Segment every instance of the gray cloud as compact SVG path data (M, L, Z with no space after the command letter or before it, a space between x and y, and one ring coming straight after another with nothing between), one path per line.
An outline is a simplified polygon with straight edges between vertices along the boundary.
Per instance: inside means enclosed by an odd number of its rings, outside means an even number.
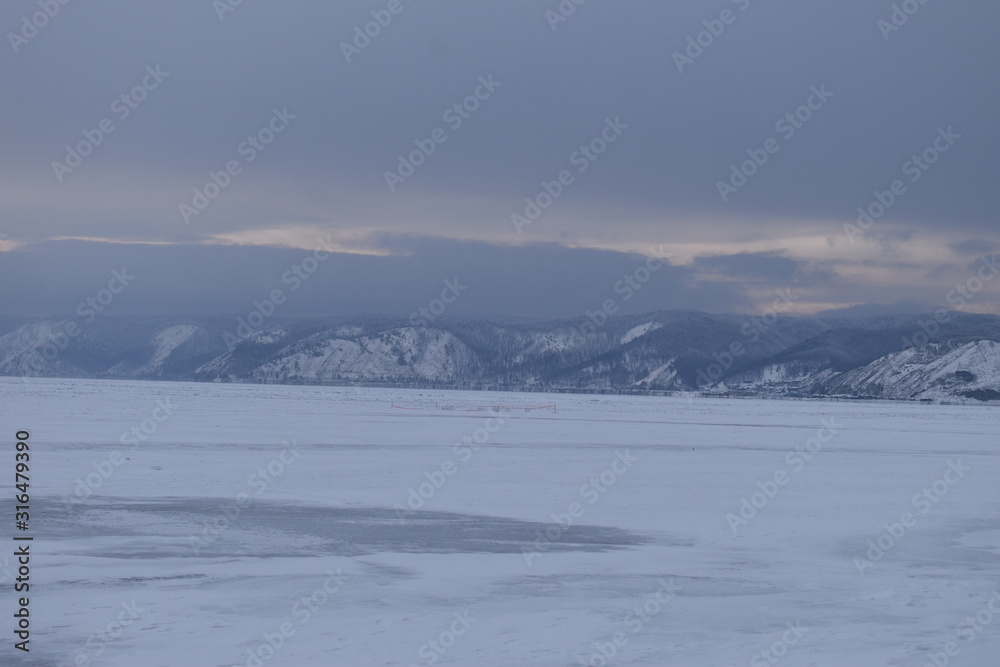
M671 2L586 3L553 31L544 14L558 2L441 0L433 3L403 2L404 10L347 64L342 48L385 2L296 0L280 3L243 3L220 21L211 2L184 0L138 8L125 0L69 4L14 53L8 38L0 65L0 83L7 93L0 115L0 231L17 243L67 237L187 244L172 255L206 263L225 257L280 256L262 250L197 252L189 245L210 242L301 245L312 231L335 234L345 248L364 250L392 235L396 251L429 257L432 236L501 244L491 251L476 245L483 262L509 261L508 243L555 242L569 247L638 248L666 242L696 245L694 268L827 289L824 303L857 303L857 295L838 267L868 260L863 244L848 246L842 227L900 178L906 187L871 230L886 261L919 255L919 244L949 246L958 255L997 243L996 89L988 85L1000 56L993 30L1000 7L985 0L927 5L886 41L876 25L891 9L859 0L787 3ZM515 233L509 219L571 163L572 154L598 135L609 116L630 125L522 236ZM717 308L752 308L748 294L711 287L674 267L677 282L668 301ZM771 137L780 138L780 149L726 202L715 185ZM736 20L680 74L673 56L725 8L735 11ZM439 127L448 137L393 194L383 175ZM178 211L230 161L238 161L241 173L188 225ZM60 184L51 166L108 117L115 128ZM962 137L914 182L904 166L949 126ZM297 116L251 163L238 147L266 126L275 107ZM444 118L445 111L475 92L480 76L493 76L502 85L456 128ZM807 101L813 86L825 86L834 95L788 138L775 123ZM157 66L170 74L122 119L120 99ZM0 9L2 33L17 32L39 6L31 0L14 0ZM180 274L176 288L154 296L179 309L196 309L203 294ZM105 261L98 245L64 250L63 261L83 267ZM830 239L827 257L788 242L813 237ZM388 296L352 306L372 311L403 307ZM871 286L885 303L906 297L888 283ZM945 258L942 282L964 266L960 257ZM500 263L492 268L495 281L521 281ZM518 312L518 304L498 295L491 303L505 312ZM543 261L538 249L523 249L517 261ZM772 244L739 257L734 245ZM0 304L0 310L26 307L27 296ZM0 267L21 261L0 251Z
M960 254L968 256L983 256L997 251L1000 246L997 242L981 239L969 239L967 240L959 241L949 244L949 247Z
M8 286L3 295L6 313L36 315L73 312L79 303L106 286L114 269L136 276L107 310L119 314L238 314L251 309L253 300L263 300L277 288L288 298L281 311L286 316L365 314L408 315L439 295L445 280L456 280L467 288L449 311L450 315L578 316L601 307L605 300L612 299L623 314L663 309L742 310L752 305L739 286L693 285L690 269L664 265L633 280L638 287L629 290L621 283L646 265L646 257L617 252L566 248L552 243L518 247L443 240L413 239L407 255L377 256L337 253L317 263L311 251L262 247L182 245L122 245L73 241L41 243L6 254L0 266L0 284ZM389 239L389 244L403 245L403 239Z
M703 256L696 258L693 267L696 271L719 275L782 285L795 284L809 286L822 282L829 282L834 275L828 268L811 266L805 262L791 258L777 252L765 253L742 253L730 255Z

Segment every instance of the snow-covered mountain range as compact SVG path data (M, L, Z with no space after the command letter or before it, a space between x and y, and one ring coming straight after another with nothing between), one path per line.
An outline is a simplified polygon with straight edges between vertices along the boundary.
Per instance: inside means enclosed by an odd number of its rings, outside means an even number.
M44 318L0 317L0 375L21 376L162 379L228 382L362 384L435 387L618 392L700 391L716 395L826 396L937 401L1000 401L1000 316L950 313L943 323L930 315L866 318L718 315L689 311L669 311L611 318L598 324L585 319L551 320L440 320L427 327L415 327L402 318L268 319L255 328L235 319L146 317Z

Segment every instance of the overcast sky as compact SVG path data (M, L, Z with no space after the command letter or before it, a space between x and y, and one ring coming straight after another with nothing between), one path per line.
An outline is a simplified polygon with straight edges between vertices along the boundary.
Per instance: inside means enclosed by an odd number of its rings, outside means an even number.
M276 288L289 294L286 314L409 313L438 296L446 279L468 285L451 314L574 316L615 298L623 312L670 308L759 313L773 302L776 290L792 289L799 313L878 303L884 312L943 307L948 292L975 275L981 258L1000 250L1000 133L996 125L1000 6L987 0L905 2L908 15L882 0L689 0L588 0L563 17L558 0L286 0L282 2L182 0L161 3L7 0L1 8L0 105L0 313L38 315L71 311L124 267L135 276L109 313L240 313ZM628 301L614 287L657 252L670 257ZM319 238L334 251L293 295L285 273L313 255ZM999 280L986 283L963 308L975 312L1000 312ZM869 225L855 227L859 206L874 211ZM420 143L429 154L400 167Z

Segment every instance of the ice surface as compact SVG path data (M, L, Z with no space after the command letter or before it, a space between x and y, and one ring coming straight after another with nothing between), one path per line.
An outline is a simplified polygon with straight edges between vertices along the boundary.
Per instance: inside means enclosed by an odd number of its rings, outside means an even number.
M866 402L693 399L204 384L2 379L0 385L4 470L12 467L15 430L32 431L32 650L29 660L4 643L0 664L56 666L80 664L117 667L277 665L300 666L447 664L494 665L596 665L614 648L609 664L731 667L747 665L923 667L953 639L960 653L947 661L960 667L994 667L1000 663L1000 614L983 625L962 625L987 607L1000 585L1000 414L995 407ZM877 562L858 570L870 547L908 512L915 521ZM551 404L554 411L464 412L463 406ZM12 622L11 562L0 560L3 616ZM734 532L726 515L738 516L743 498L763 506ZM282 646L259 664L250 658L269 638ZM775 646L785 654L771 663L760 653ZM13 498L12 475L4 475L1 494ZM787 624L806 629L798 639ZM937 501L920 500L925 487Z

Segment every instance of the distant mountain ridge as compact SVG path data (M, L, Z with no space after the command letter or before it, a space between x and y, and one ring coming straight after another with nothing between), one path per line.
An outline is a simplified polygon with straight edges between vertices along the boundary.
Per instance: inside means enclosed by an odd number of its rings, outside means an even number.
M240 336L232 319L196 317L98 317L90 322L69 318L24 318L0 316L0 376L114 378L265 383L358 384L486 389L612 392L703 392L713 395L813 396L971 402L1000 400L1000 316L953 313L929 335L921 335L932 316L900 315L870 318L719 315L690 311L662 311L639 315L611 317L599 325L582 318L554 320L438 320L428 327L413 326L403 318L357 317L318 319L272 319ZM911 341L927 342L913 348Z

